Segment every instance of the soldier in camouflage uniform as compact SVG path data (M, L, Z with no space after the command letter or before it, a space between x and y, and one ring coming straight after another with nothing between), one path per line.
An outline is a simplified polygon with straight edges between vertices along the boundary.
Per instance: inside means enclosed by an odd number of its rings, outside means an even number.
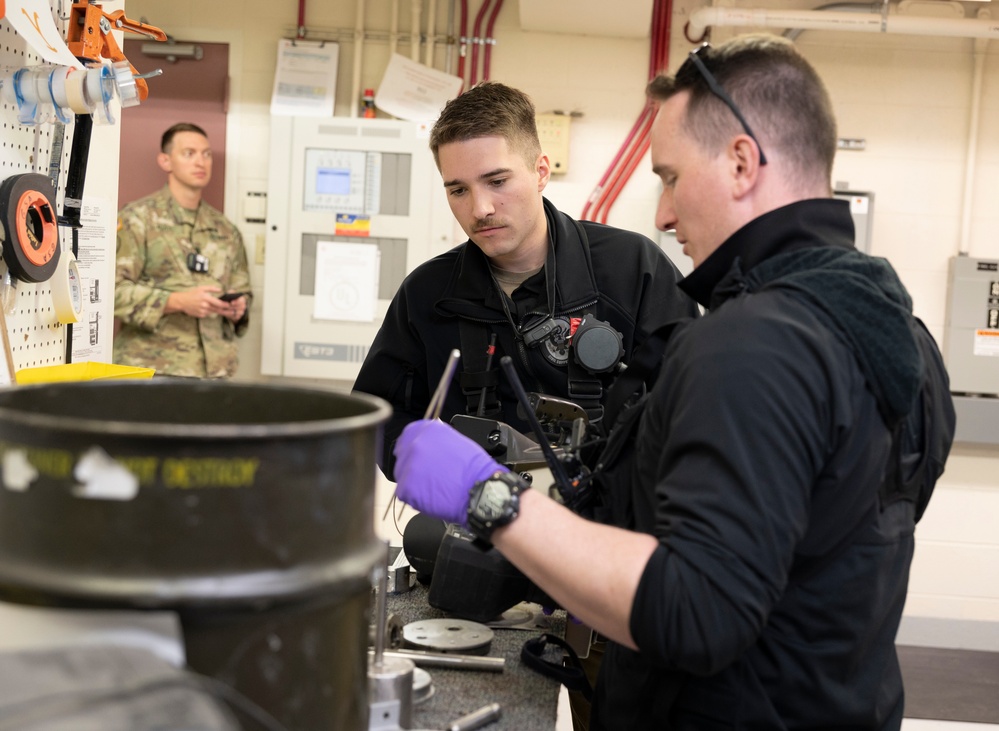
M157 193L127 205L119 214L117 240L115 316L121 326L114 340L114 363L152 368L159 374L194 377L231 377L236 371L238 360L236 337L246 333L251 292L247 256L239 230L218 211L202 200L202 193L211 176L211 150L205 132L194 125L182 122L164 132L157 162L168 175L167 185ZM226 293L244 293L228 301L219 297Z

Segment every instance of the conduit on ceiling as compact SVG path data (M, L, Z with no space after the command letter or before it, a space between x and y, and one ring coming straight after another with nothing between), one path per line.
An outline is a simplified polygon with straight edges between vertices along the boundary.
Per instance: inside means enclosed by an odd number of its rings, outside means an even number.
M689 42L698 43L706 39L710 26L772 27L799 30L819 30L975 38L974 55L975 59L969 119L969 131L962 196L961 222L958 251L959 255L967 255L970 247L973 189L979 140L979 123L984 62L988 41L999 37L999 22L994 21L987 9L980 9L976 18L954 17L932 17L899 14L907 5L906 0L894 5L884 1L880 13L845 12L832 9L836 5L829 5L829 10L816 9L811 11L789 10L745 9L714 7L700 8L692 13L684 31ZM955 16L963 16L964 8L955 2L940 2L937 6L951 9Z
M987 17L965 18L924 17L900 14L887 2L883 13L858 13L854 12L762 9L745 9L726 7L704 7L692 12L686 30L687 39L694 43L702 41L710 26L741 26L879 33L999 39L999 23Z

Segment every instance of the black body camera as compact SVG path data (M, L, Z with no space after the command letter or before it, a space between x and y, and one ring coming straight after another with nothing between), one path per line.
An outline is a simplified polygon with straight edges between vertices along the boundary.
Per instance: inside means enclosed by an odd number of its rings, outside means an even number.
M209 269L209 259L199 252L192 252L188 254L186 261L187 268L194 273L207 273Z

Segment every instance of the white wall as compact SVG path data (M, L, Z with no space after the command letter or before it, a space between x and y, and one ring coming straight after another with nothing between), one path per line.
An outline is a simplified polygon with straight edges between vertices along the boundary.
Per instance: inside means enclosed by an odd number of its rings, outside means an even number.
M876 193L872 252L890 259L912 294L916 310L940 341L944 322L947 260L958 251L973 66L973 40L806 31L796 42L825 78L836 106L841 136L866 139L866 151L839 153L833 180ZM569 172L550 184L547 194L562 210L577 215L642 108L648 61L648 41L522 32L516 3L508 0L498 18L491 77L528 91L540 111L582 112L572 125ZM917 529L918 543L906 613L907 622L924 619L999 623L999 540L992 524L999 511L999 449L956 448L930 510ZM294 34L296 4L256 0L216 0L212 2L127 0L126 11L187 40L232 40L235 44L229 176L238 190L266 190L267 162L260 153L268 147L268 112L277 40ZM993 45L986 58L970 241L970 255L999 259L999 188L992 182L999 170L999 47ZM645 161L613 209L608 223L656 235L652 221L658 185ZM319 33L353 28L356 3L348 0L311 1L307 6L306 27ZM389 55L385 42L370 42L363 53L361 87L377 87ZM692 46L681 35L687 14L702 3L678 0L674 11L671 68L675 68ZM337 114L349 114L353 47L348 41L341 46ZM259 371L260 330L245 340L240 377L253 378ZM389 29L389 3L368 6L366 25L383 31ZM243 226L251 250L263 227ZM408 3L400 3L400 28L408 33ZM715 43L743 30L715 29ZM389 486L382 484L377 519L384 508ZM228 215L238 218L238 202L230 195ZM441 32L446 18L446 3L439 3ZM262 274L257 267L254 282L260 293ZM394 535L390 520L383 534ZM777 0L753 5L775 7ZM348 389L349 383L324 384ZM398 50L408 54L408 41Z

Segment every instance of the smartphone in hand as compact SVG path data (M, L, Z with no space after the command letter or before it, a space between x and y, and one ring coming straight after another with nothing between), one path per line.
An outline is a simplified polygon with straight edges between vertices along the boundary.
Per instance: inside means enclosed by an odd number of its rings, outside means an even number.
M248 293L244 292L228 292L219 296L219 300L220 299L225 302L231 302L234 300L244 296Z

